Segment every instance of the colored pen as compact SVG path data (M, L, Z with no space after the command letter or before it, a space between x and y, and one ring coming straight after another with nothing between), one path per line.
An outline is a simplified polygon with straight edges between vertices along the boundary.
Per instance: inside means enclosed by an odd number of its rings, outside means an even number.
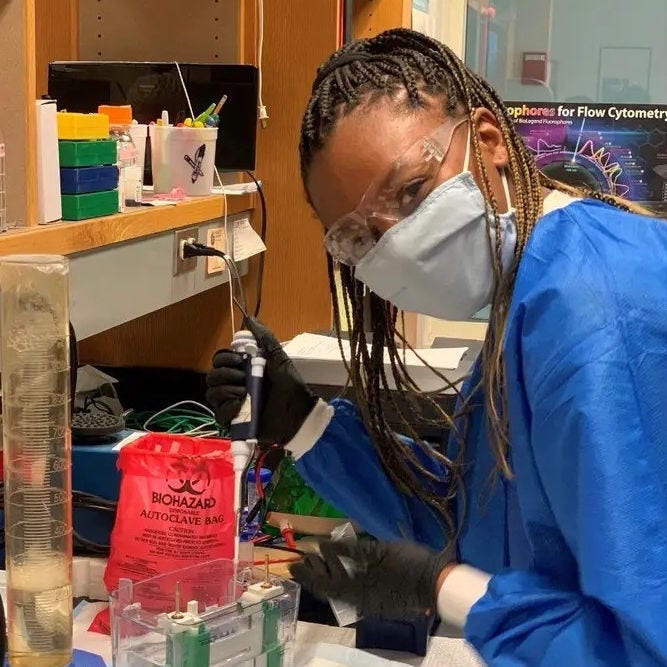
M211 104L208 108L195 119L195 122L200 122L204 123L206 119L213 111L215 107L215 104Z
M220 112L227 100L227 94L223 95L213 112L214 115L219 115Z

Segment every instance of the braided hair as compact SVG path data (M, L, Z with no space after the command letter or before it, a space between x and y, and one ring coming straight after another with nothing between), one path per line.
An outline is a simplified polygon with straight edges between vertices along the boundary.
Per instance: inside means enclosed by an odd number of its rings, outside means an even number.
M481 381L488 422L489 436L499 472L510 478L507 396L504 379L503 342L514 281L520 257L543 209L542 187L557 189L576 196L590 196L627 210L634 207L627 202L599 192L584 191L556 182L539 172L534 159L515 130L514 123L498 94L487 82L468 69L449 48L430 38L407 29L392 29L372 38L350 43L331 56L318 71L302 123L300 146L301 172L307 196L312 205L307 185L310 167L339 121L362 104L371 105L381 99L392 99L412 110L425 107L429 98L441 101L444 116L460 115L462 108L473 124L475 110L484 107L494 114L508 150L508 168L515 190L517 240L514 261L509 271L502 270L501 239L497 234L494 258L494 286L489 327L483 344ZM412 493L439 511L451 541L455 539L458 528L452 501L461 497L467 414L471 408L470 399L477 390L459 400L460 412L457 416L444 413L430 396L424 395L405 369L403 350L407 344L397 324L398 310L371 293L369 309L364 306L365 288L354 278L354 269L340 265L342 299L337 290L333 261L327 259L335 322L340 337L342 312L351 324L349 375L362 416L388 475L405 493ZM414 414L408 415L392 397L383 359L383 348L387 347L393 383L397 391L414 404L415 397L426 398L445 420L455 436L455 444L448 456L433 449L418 436L413 426ZM412 437L429 456L442 460L448 473L442 478L435 476L409 446L394 434L386 416L386 400L401 417L403 433ZM488 203L487 226L499 221L499 207L490 184L477 133L472 133L472 151L479 171L483 195ZM368 349L365 331L372 330L372 343Z

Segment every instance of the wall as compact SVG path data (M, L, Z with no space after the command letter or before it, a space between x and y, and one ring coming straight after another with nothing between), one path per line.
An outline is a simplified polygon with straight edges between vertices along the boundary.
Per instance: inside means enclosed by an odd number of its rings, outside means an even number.
M574 97L587 97L594 101L598 99L600 64L600 51L602 47L647 47L652 49L652 66L648 93L652 103L667 103L667 79L664 68L667 61L667 42L664 37L667 24L667 3L650 0L636 0L630 5L624 0L514 0L511 9L497 12L495 21L510 27L512 37L508 46L511 74L515 78L520 77L522 51L549 51L552 68L551 86L555 100L564 101ZM629 59L620 54L613 72L614 77L632 79L636 70ZM526 99L544 99L536 86L522 86L521 90ZM516 96L516 87L508 91L503 80L491 82L506 96Z
M667 3L653 0L635 0L629 4L623 0L554 0L553 55L558 64L558 97L565 100L570 97L584 95L595 98L598 82L600 47L650 47L652 51L652 73L650 83L650 96L653 103L667 103L667 41L665 37L667 26ZM624 73L620 70L617 75L622 78Z

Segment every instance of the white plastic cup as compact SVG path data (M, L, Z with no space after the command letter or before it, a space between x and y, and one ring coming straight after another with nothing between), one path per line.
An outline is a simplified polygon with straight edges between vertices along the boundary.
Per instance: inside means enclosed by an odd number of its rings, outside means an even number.
M150 128L153 184L155 194L167 194L175 188L181 188L186 196L206 196L211 194L214 183L215 158L218 128L198 128L152 125Z
M147 138L148 134L148 124L133 124L129 126L129 133L138 151L138 165L143 176L144 170Z

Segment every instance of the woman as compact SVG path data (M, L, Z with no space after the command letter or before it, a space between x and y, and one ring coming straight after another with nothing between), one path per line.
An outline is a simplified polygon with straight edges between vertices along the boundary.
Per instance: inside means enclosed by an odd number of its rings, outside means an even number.
M354 490L366 494L368 509L378 505L401 516L392 535L363 526L381 540L348 549L325 543L322 554L293 569L295 577L317 594L355 601L363 610L400 614L416 608L436 608L442 617L465 626L465 635L489 664L554 665L667 665L667 447L667 226L625 202L600 193L578 191L545 178L515 131L510 116L496 93L441 44L411 31L395 30L344 47L319 69L304 119L300 149L303 180L308 198L324 226L337 325L342 307L336 298L332 262L339 262L352 327L350 375L358 397L358 410L343 401L326 406L309 393L269 332L250 323L268 354L268 393L262 437L292 449L305 480L343 511L349 493L340 477L342 466ZM488 333L476 369L463 390L446 458L435 453L406 425L407 438L394 435L388 425L379 389L387 386L381 348L389 347L395 384L406 393L416 393L396 348L396 308L449 319L466 318L489 302L492 306ZM245 392L239 357L226 352L216 355L208 394L223 421L233 417ZM372 464L371 450L386 472L384 486L360 490L358 469ZM436 552L416 543L436 545L424 533L424 512L431 514L431 531L457 547ZM364 285L371 290L372 347L366 348L363 300ZM402 491L401 501L386 488L390 483ZM353 558L354 569L342 567L344 557Z

